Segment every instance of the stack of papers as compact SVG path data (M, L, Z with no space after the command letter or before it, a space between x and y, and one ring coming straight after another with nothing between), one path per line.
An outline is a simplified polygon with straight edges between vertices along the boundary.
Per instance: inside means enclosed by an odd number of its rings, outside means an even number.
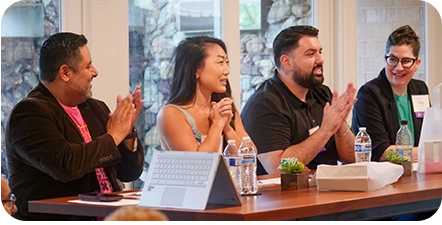
M275 177L277 178L273 178L258 180L258 186L264 185L268 185L273 184L280 185L281 181L280 183L280 177Z
M135 191L137 192L132 192L124 193L120 194L124 196L124 199L132 199L139 200L141 197L142 192L140 191Z

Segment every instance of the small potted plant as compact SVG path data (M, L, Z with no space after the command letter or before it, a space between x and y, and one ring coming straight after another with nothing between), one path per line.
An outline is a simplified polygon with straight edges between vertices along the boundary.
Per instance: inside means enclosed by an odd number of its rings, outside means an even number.
M401 165L403 166L404 170L403 176L411 176L412 170L412 163L405 158L394 150L390 149L386 154L385 152L385 156L389 162Z
M299 161L294 157L290 158L286 158L282 159L280 164L277 169L280 171L281 179L281 190L289 190L305 188L309 187L309 170L303 163Z

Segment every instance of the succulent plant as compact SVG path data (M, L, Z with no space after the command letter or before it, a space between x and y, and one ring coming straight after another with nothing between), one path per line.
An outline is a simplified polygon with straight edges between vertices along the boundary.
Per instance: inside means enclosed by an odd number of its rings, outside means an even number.
M281 160L281 164L278 166L278 170L282 171L280 172L282 173L291 174L304 172L307 169L303 163L297 160L297 158L293 157L292 158L284 159Z
M390 150L386 153L385 154L385 158L386 156L387 160L393 163L396 163L407 162L408 160L394 150Z

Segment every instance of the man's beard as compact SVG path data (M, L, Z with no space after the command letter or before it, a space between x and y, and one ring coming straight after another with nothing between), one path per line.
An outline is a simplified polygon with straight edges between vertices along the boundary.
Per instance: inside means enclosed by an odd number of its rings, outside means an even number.
M313 71L311 72L303 72L299 70L294 70L293 74L292 75L292 79L299 85L305 88L310 89L320 86L324 81L324 79L323 74L317 75L316 76L313 72L315 68L320 67L322 68L322 66L317 66L311 70Z
M71 82L69 84L70 87L75 90L83 94L83 97L86 99L84 100L91 98L92 96L92 90L89 89L89 85L83 85L78 82L78 80L74 79L75 80L71 80Z

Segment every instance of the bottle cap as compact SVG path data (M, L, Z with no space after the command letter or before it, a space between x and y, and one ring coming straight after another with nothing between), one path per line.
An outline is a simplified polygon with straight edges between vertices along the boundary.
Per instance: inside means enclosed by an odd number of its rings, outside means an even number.
M228 140L227 143L230 144L235 144L235 140L231 139L232 140Z
M407 125L408 123L408 121L406 120L401 120L401 125Z
M359 127L360 132L361 131L365 131L366 129L366 127Z
M249 141L250 139L250 137L246 136L241 139L244 141Z

